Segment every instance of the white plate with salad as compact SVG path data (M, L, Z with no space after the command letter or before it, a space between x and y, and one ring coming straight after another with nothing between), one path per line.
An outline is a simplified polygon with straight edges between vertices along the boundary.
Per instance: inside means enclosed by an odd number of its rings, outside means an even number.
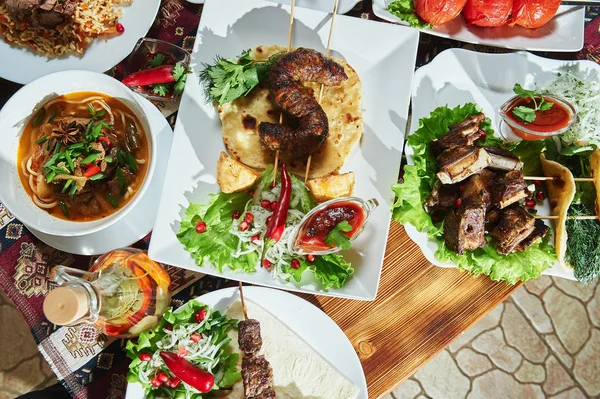
M513 88L516 83L541 93L553 94L567 99L576 106L579 120L570 130L553 138L543 140L519 141L512 151L519 156L524 163L524 175L540 176L539 153L556 153L558 162L569 165L575 177L589 177L589 170L581 171L578 165L589 161L590 153L600 142L597 126L600 121L600 87L599 80L600 66L590 61L566 61L547 59L525 52L505 54L486 54L460 49L450 49L441 53L429 64L416 72L412 98L411 136L425 123L429 126L444 126L439 116L446 113L446 118L458 112L454 107L471 107L474 112L482 111L491 121L494 136L501 137L501 118L498 111L505 102L514 95ZM443 267L457 267L457 262L466 262L460 267L476 274L490 274L492 279L511 283L537 278L541 274L586 281L599 274L598 254L600 244L594 242L599 230L597 221L587 221L585 226L580 223L567 224L567 231L574 239L569 239L567 246L567 259L574 269L567 269L560 266L555 260L554 250L547 247L530 252L523 252L512 262L494 252L480 256L453 258L451 254L438 252L440 241L428 237L426 230L419 231L413 226L424 220L425 213L410 213L405 208L394 210L396 220L403 219L409 237L418 244L426 258L435 265ZM582 206L592 207L593 215L594 186L590 183L578 183L579 194L571 204L571 211L581 211ZM548 200L536 205L537 215L550 215ZM408 165L414 165L414 148L408 143L405 150ZM432 114L439 107L447 107L450 109ZM550 244L554 240L549 233Z
M433 28L426 26L422 21L418 22L413 12L390 12L389 8L391 3L398 3L397 7L392 5L392 10L404 10L404 7L412 8L413 0L373 0L373 11L378 17L391 22L409 25L408 20L413 20L414 26L426 33L437 36L475 44L489 45L497 47L535 51L555 51L570 52L579 51L583 47L585 7L581 6L560 6L554 18L548 23L540 28L534 29L528 29L520 26L480 27L467 24L464 18L460 15L451 21Z
M261 352L270 363L273 370L273 384L278 397L288 398L307 397L326 397L367 399L367 390L365 376L360 362L353 347L343 332L326 314L310 303L294 295L281 291L258 287L244 287L244 296L248 310L248 317L257 319L260 323L263 342ZM214 380L211 394L224 398L242 398L236 331L237 322L242 318L239 292L238 288L228 288L205 294L191 301L174 311L168 310L160 324L154 329L127 343L128 355L132 360L128 377L127 399L155 398L160 396L180 398L195 397L202 398L198 391L177 379L161 358L160 351L176 352L194 365L212 373ZM301 356L304 362L289 362L289 356ZM318 330L311 327L318 324Z
M365 201L373 199L380 205L371 212L362 234L353 241L350 250L314 257L293 255L287 248L288 239L303 218L316 204L315 198L302 182L305 168L281 159L280 165L286 162L292 176L292 194L284 236L265 252L266 264L260 261L264 249L265 225L272 209L267 206L281 203L281 172L277 173L278 184L273 188L262 184L274 173L263 169L271 167L275 152L257 144L256 124L263 120L255 111L241 112L247 101L252 101L247 109L254 109L252 104L262 101L260 110L270 105L267 89L259 85L246 97L239 97L217 109L212 103L208 104L202 81L188 78L182 100L158 215L149 249L150 257L161 262L234 280L302 292L368 300L375 299L382 266L391 216L388 210L394 199L388 188L397 180L407 116L411 82L418 43L418 32L409 28L340 16L336 20L332 43L332 55L343 63L349 75L344 93L330 87L323 96L324 107L344 110L330 126L329 143L351 137L354 145L344 147L343 158L333 155L336 165L332 174L338 182L354 174L344 198L359 197ZM290 8L259 0L209 1L205 5L192 58L193 77L221 56L220 64L232 69L241 68L240 60L252 66L252 56L264 55L278 46L286 51ZM324 12L296 8L292 46L307 47L309 51L325 53L331 23ZM220 190L226 177L239 177L240 173L221 173L216 163L225 160L240 170L245 167L223 153L227 148L231 154L252 158L255 153L265 156L263 167L245 171L251 182L243 191ZM225 139L225 124L218 116L229 121L227 126L239 124L239 129ZM311 165L311 173L326 167L317 153ZM371 40L382 35L397 37L393 42ZM346 103L329 93L344 96L351 92L353 96ZM246 149L250 140L254 140L254 152ZM236 57L246 49L254 49L242 57ZM231 150L232 141L239 143L237 149ZM260 179L255 175L257 170L263 172Z

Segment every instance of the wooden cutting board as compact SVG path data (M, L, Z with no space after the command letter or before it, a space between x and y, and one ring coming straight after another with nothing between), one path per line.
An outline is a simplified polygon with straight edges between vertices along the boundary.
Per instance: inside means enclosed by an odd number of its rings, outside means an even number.
M362 363L368 386L369 398L382 398L440 352L453 340L515 291L521 285L507 286L504 282L494 283L486 276L475 278L456 269L446 269L433 266L425 259L417 245L412 242L400 224L392 222L390 230L379 290L375 301L369 302L309 295L300 295L327 313L344 331L353 345Z

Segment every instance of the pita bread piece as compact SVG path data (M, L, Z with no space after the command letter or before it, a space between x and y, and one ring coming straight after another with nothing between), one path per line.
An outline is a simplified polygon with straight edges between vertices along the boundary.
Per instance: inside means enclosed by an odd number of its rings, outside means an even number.
M567 213L570 205L574 198L576 189L573 175L568 168L554 161L547 160L544 154L540 154L541 165L543 170L544 176L551 177L555 179L546 181L550 205L551 215L558 216L555 222L555 248L559 263L564 267L571 268L566 262L565 258L567 247L567 234L566 227Z

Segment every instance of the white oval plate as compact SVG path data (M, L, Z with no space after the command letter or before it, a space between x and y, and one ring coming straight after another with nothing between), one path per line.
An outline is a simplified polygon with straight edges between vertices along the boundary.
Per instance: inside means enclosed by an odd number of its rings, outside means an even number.
M330 317L311 303L295 295L283 291L259 287L246 286L244 290L244 297L252 301L266 310L284 324L341 373L358 387L360 392L357 399L368 399L366 380L362 366L354 348L344 333ZM224 312L231 304L239 299L238 288L227 288L208 293L195 299L196 301L206 304L219 311ZM143 387L138 383L130 383L127 388L126 399L140 399L145 398Z
M503 103L513 95L512 89L515 83L519 83L528 88L544 86L548 82L554 79L559 68L567 66L576 67L583 71L600 75L600 65L590 61L566 61L543 58L527 52L522 52L503 54L488 54L459 49L450 49L442 52L430 63L416 71L413 85L412 100L411 135L418 128L420 119L429 115L436 107L448 105L450 108L470 102L475 103L492 121L492 127L499 136L501 119L497 111ZM418 231L408 223L405 228L408 235L419 247L429 262L439 267L457 267L453 264L440 262L435 256L438 246L437 241L428 238L426 234ZM557 262L552 268L545 270L543 274L575 280L572 270L563 269ZM541 216L550 214L548 200L543 203L536 208ZM413 165L413 148L407 145L405 149L408 164Z
M448 38L469 43L488 45L498 47L536 51L553 51L572 52L582 50L584 38L584 29L585 7L581 6L560 6L556 16L543 27L536 29L528 29L517 26L513 27L505 26L494 28L485 28L468 25L461 15L446 24L430 29L422 29L422 32L437 36ZM409 25L404 21L387 11L387 6L394 0L373 0L373 11L375 15L387 21Z
M144 37L152 25L157 14L161 0L134 0L131 5L122 7L124 16L118 21L126 28L122 35L105 40L101 38L96 39L81 57L73 56L56 59L49 59L24 48L11 46L1 39L0 43L0 77L17 83L26 84L40 77L54 72L66 70L85 70L99 72L104 72L116 65L130 54L139 38Z
M79 236L55 236L36 231L32 226L26 226L32 234L45 243L64 252L82 255L96 255L105 253L118 248L129 246L147 235L152 229L156 216L173 135L172 129L160 111L151 102L136 94L145 109L157 148L156 157L156 169L151 182L146 192L135 207L119 221L107 228L95 233Z

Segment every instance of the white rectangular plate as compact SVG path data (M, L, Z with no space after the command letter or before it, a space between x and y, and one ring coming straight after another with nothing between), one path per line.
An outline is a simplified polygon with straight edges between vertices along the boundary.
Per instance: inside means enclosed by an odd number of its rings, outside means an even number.
M542 87L555 78L561 67L574 66L584 71L600 74L600 65L590 61L566 61L543 58L527 52L521 52L505 54L488 54L459 49L450 49L441 53L429 64L421 68L415 73L412 98L411 134L419 127L419 119L429 116L435 108L446 105L452 108L470 102L475 103L492 121L492 127L496 133L500 132L500 118L498 111L501 105L514 95L512 89L516 82L528 88ZM457 267L450 263L443 263L436 259L434 254L438 246L436 241L428 239L426 234L418 232L412 225L405 225L407 234L421 249L426 258L436 266L447 267ZM542 273L574 280L573 271L565 269L557 263L551 268ZM546 200L543 206L537 206L540 215L551 214ZM412 165L412 148L408 145L406 149L407 162Z
M363 83L364 136L346 162L342 171L354 171L356 175L355 195L365 199L376 198L380 205L374 212L366 229L345 256L355 267L355 276L342 288L324 293L312 284L300 286L274 279L266 270L260 268L254 275L225 271L221 273L211 267L198 267L176 238L181 216L190 203L208 203L210 194L220 191L215 178L218 155L224 149L219 118L213 104L205 104L202 87L197 78L202 62L212 62L215 56L235 57L243 50L266 44L287 45L289 14L288 7L261 0L208 0L205 5L195 44L192 60L193 73L189 75L181 104L158 214L149 250L150 256L157 261L204 273L261 285L303 292L368 300L375 299L382 266L391 215L389 210L394 197L389 186L396 182L401 158L419 33L413 29L343 16L337 16L332 41L332 54L345 59L356 70ZM332 14L300 8L296 8L292 46L303 46L325 52ZM394 40L377 40L381 37L394 37Z
M512 27L506 26L494 28L485 28L468 25L461 15L448 23L433 29L423 29L422 31L429 34L475 44L483 44L498 47L536 51L551 51L574 52L583 49L585 6L560 6L556 16L544 26L538 29L528 29L518 26ZM376 16L385 20L406 25L407 23L387 11L387 6L394 0L374 0L373 11Z

